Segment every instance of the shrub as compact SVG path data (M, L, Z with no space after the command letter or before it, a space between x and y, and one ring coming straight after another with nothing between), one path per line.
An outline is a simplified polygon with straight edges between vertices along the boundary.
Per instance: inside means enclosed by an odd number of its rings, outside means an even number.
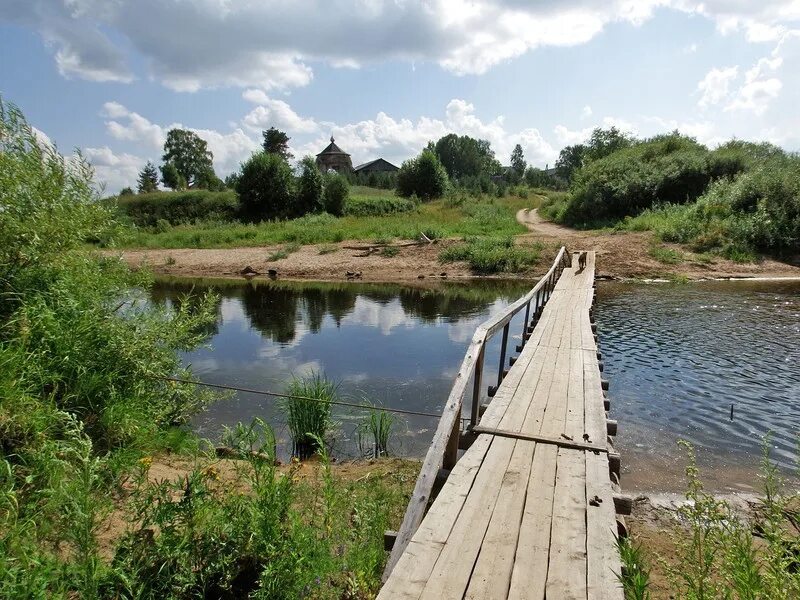
M560 216L563 221L575 225L601 222L639 213L644 209L659 203L684 203L694 200L702 194L710 180L707 149L692 139L674 134L653 138L589 163L575 175L568 205Z
M157 192L117 198L117 205L136 225L144 227L157 227L161 221L169 225L191 224L200 221L234 221L238 214L239 202L235 193L231 191L215 192L204 190L171 192Z
M348 198L345 208L344 213L349 216L378 216L388 214L407 212L414 210L417 207L413 200L390 196L379 196L377 197L352 197Z
M417 158L405 161L399 170L397 184L398 192L401 196L408 197L415 195L424 200L430 200L444 196L448 187L448 179L447 174L435 153L425 149Z
M346 179L341 174L329 174L325 183L324 196L324 204L325 212L335 216L343 216L349 195L349 186Z
M525 247L515 245L513 238L481 238L468 239L465 244L453 245L443 250L439 255L440 262L444 263L462 261L468 262L472 270L480 274L488 274L504 272L519 272L534 265L539 257L539 247Z
M295 210L297 215L301 215L311 212L320 212L323 208L323 199L324 179L312 157L307 156L300 162L301 172L297 184L297 200Z
M256 152L242 166L240 176L237 183L237 188L243 212L246 217L253 220L278 219L286 218L292 215L294 208L294 178L291 168L280 155L261 152Z

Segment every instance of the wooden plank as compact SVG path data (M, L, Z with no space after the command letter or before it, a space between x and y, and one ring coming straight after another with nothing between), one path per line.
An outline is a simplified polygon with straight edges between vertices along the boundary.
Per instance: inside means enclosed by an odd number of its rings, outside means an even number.
M512 456L502 482L498 500L494 510L481 546L479 556L469 580L469 586L464 597L477 600L502 599L507 598L511 580L522 516L536 444L528 441L517 441Z
M554 498L557 450L555 446L537 444L530 473L524 510L519 530L517 549L508 596L509 599L520 600L543 599L547 577L551 527L551 520Z
M584 395L586 430L590 440L595 443L602 443L607 447L606 422L606 417L600 380L600 375L595 350L582 350L584 374Z
M557 459L557 470L553 509L549 559L545 596L562 600L585 600L587 596L586 520L585 452L559 448Z
M617 576L621 571L621 565L616 546L617 537L615 512L613 498L613 490L608 476L609 470L607 457L586 453L586 480L587 498L592 499L596 496L603 501L587 507L587 593L589 598L600 600L622 600L623 590Z
M608 452L605 445L585 443L564 437L554 437L494 428L490 428L479 426L472 429L475 434L483 434L520 440L552 445L558 447L595 452Z

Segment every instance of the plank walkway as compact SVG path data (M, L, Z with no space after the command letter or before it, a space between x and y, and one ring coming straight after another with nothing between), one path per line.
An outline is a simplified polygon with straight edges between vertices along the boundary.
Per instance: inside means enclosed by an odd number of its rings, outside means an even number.
M597 345L590 320L594 291L595 254L589 253L585 270L577 272L577 258L563 271L530 337L480 419L477 437L455 464L447 480L391 572L378 599L504 599L508 598L551 599L623 598L617 575L621 568L616 548L617 526L614 494L616 486L610 480L607 423L598 359Z

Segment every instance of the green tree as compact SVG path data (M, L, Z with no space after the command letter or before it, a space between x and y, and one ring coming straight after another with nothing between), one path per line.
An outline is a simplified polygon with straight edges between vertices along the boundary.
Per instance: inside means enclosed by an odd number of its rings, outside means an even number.
M343 216L349 193L349 185L345 177L337 173L332 173L327 176L324 191L324 207L326 212L335 216Z
M567 182L571 182L575 173L583 166L584 158L586 151L586 147L582 144L567 146L561 150L555 165L557 176Z
M183 190L187 188L187 182L186 180L174 164L170 162L161 166L161 182L167 187L173 190Z
M623 133L614 126L608 129L598 128L594 129L589 139L585 144L584 160L593 161L605 157L618 150L629 147L634 144L636 140L631 136Z
M304 214L321 210L323 207L323 201L324 179L317 166L313 157L308 156L303 158L300 164L301 172L297 184L297 197L296 210L298 214Z
M208 171L213 172L212 153L208 150L206 141L193 132L185 129L173 129L168 132L164 147L164 153L162 157L165 164L173 164L188 186L193 187L201 181L208 181L207 175Z
M475 139L468 136L459 136L455 134L448 134L437 141L433 146L434 151L450 178L457 180L466 176L494 175L500 172L501 168L500 164L496 159L488 141Z
M235 190L237 186L238 181L240 177L240 172L236 171L227 175L224 180L224 184L226 188Z
M290 160L294 157L290 152L288 146L290 139L285 132L279 130L274 127L270 127L269 129L262 132L263 138L262 146L266 153L279 155L286 161Z
M405 161L398 172L397 183L398 194L407 197L414 195L422 199L428 200L442 197L446 193L448 186L448 177L446 171L435 153L425 150L418 157Z
M196 187L206 189L212 191L221 191L225 189L225 183L218 177L217 177L213 169L208 169L201 172L198 176L196 182Z
M511 167L516 174L518 179L522 178L525 172L526 166L526 162L524 158L523 150L520 144L516 144L512 152L510 161L511 163Z
M156 167L152 162L148 161L145 166L139 174L138 179L138 193L143 194L157 191L158 187L158 172Z
M280 155L263 152L256 152L242 165L241 172L236 189L239 195L243 210L246 216L255 220L278 218L284 218L291 216L294 197L294 177L290 166Z
M131 196L135 194L132 188L128 186L121 189L119 193L119 196Z

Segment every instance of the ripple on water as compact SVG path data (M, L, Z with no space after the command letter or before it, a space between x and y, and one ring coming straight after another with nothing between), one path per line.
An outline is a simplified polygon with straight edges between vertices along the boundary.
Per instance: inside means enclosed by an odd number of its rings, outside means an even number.
M607 375L612 383L612 408L621 425L620 444L632 469L638 460L645 457L642 448L678 457L675 441L683 438L695 444L701 462L715 469L759 464L763 436L770 434L773 457L786 471L794 467L800 421L800 283L708 282L688 285L644 285L612 283L598 285L597 319ZM734 420L730 419L730 406L734 406Z

